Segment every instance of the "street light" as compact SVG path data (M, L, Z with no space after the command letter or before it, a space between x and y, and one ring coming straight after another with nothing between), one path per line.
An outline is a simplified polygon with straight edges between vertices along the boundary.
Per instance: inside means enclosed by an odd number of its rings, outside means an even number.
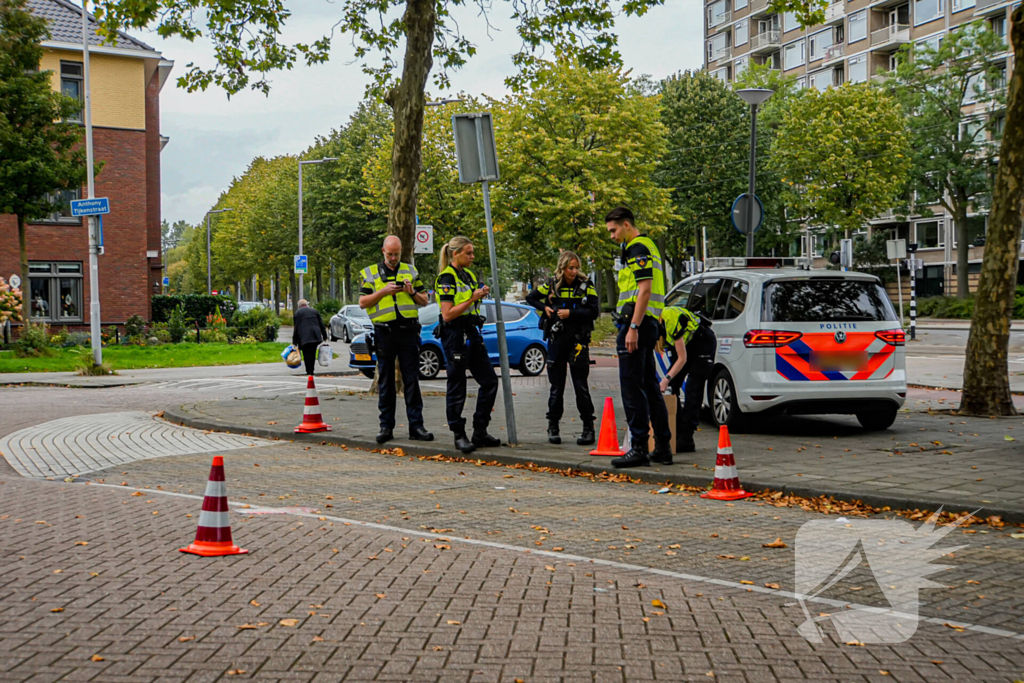
M735 92L751 107L751 125L749 163L749 176L746 224L746 257L754 257L754 239L753 220L755 189L756 147L756 118L758 106L764 103L773 93L771 89L757 88L735 90Z
M450 99L444 99L437 101L427 101L424 106L442 106L450 104L460 103L464 100L456 98Z
M212 294L212 279L211 256L211 238L210 215L234 210L231 208L223 208L225 209L213 210L208 211L206 215L206 235L207 269L207 284L208 294Z
M328 161L335 161L339 158L331 157L327 157L317 160L299 160L298 175L298 251L300 256L303 255L303 215L302 170L303 164L321 164ZM298 295L295 299L295 302L304 297L304 274L300 273L298 277L299 290ZM298 304L294 302L293 306Z

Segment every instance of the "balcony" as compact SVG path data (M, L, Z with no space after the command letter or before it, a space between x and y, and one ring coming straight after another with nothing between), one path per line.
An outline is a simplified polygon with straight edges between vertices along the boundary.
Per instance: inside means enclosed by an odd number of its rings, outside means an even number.
M838 0L840 1L829 4L825 11L825 18L824 25L828 25L842 21L845 17L845 2L842 0Z
M984 16L991 16L1003 14L1007 5L1009 5L1011 0L977 0L974 12L975 17Z
M824 52L823 61L823 65L827 65L843 58L844 56L844 44L838 44L827 48Z
M781 31L777 30L772 30L750 36L750 54L756 54L779 49L781 46Z
M910 42L910 25L906 24L892 24L871 33L871 45L872 49L885 49L890 48L894 49L902 45Z
M761 14L767 13L769 5L769 0L749 0L750 16L752 17Z
M716 32L728 27L728 26L732 20L732 10L726 10L721 13L714 15L709 27L710 31L708 32Z
M718 66L731 60L732 54L731 46L724 46L713 51L710 56L709 67L714 66Z

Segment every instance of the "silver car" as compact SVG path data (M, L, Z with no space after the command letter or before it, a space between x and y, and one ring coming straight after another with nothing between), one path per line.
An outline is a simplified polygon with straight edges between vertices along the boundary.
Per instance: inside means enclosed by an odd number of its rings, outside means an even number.
M368 314L357 305L345 305L338 313L331 318L329 326L331 341L336 341L340 339L346 343L350 343L354 337L372 330L373 326Z

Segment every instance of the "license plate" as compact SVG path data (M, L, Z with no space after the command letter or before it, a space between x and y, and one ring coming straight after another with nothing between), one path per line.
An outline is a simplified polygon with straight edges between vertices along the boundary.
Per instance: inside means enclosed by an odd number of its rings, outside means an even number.
M360 361L371 361L373 357L369 354L356 354L355 356L355 360Z
M814 370L819 371L851 371L861 369L868 360L866 354L848 354L814 354L811 358L811 365Z

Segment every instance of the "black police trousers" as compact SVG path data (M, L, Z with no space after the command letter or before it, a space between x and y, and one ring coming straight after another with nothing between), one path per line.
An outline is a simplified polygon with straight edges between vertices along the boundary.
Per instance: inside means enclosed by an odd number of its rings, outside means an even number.
M449 427L456 434L465 432L466 419L462 416L467 394L467 369L479 385L476 407L473 418L474 430L486 431L497 395L498 381L479 330L475 325L461 328L445 323L441 335L441 339L446 361L447 382L446 393L446 415Z
M420 325L399 328L386 325L374 325L377 364L379 399L378 401L380 425L382 429L393 430L396 422L396 403L395 372L396 358L401 373L404 389L406 412L410 430L423 426L423 405L419 381Z
M625 340L629 327L627 322L619 327L617 341L621 395L633 446L646 452L651 427L657 442L668 444L671 440L671 431L668 418L668 413L656 374L654 352L660 333L658 322L652 316L646 316L638 331L638 346L634 352L627 352Z
M676 415L676 447L693 444L693 436L698 424L706 385L714 365L717 342L715 334L709 329L701 327L686 346L687 360L680 372L670 383L672 394L679 395L684 381L686 385L683 391L683 403ZM671 363L675 363L676 357L674 350L670 350Z
M547 420L556 422L561 419L564 409L564 398L567 370L571 377L577 407L583 424L593 426L595 419L594 406L590 395L588 382L589 374L589 347L585 345L577 357L576 352L577 340L574 333L566 331L553 337L548 344L548 374L550 385Z

